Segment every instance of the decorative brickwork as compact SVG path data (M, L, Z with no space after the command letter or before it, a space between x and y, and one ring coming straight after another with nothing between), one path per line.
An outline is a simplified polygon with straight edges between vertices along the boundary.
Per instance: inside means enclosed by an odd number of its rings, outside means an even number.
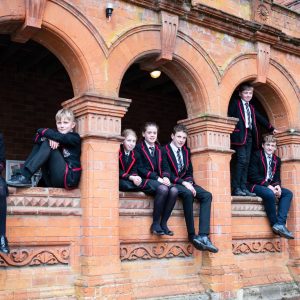
M244 239L246 240L242 240L234 241L232 245L232 250L234 255L247 254L253 254L269 252L282 252L280 239L274 239L270 240L270 239L265 240L261 239L260 240Z
M22 247L18 248L13 247L9 255L4 255L0 253L0 267L18 267L33 266L56 265L64 265L69 264L70 260L70 251L69 246L62 245L52 246L47 245L43 246L34 246L30 245L26 246L23 245Z
M171 258L176 257L187 257L193 255L193 247L190 243L177 241L173 241L166 243L137 243L121 244L120 253L120 259L123 261L131 261L140 259L144 260L153 259Z

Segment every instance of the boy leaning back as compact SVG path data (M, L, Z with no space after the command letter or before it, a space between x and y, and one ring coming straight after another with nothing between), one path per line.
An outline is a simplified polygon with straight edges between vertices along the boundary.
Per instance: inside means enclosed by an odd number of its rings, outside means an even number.
M293 196L291 191L282 187L280 177L281 159L274 154L276 147L276 137L269 135L264 137L262 146L263 150L257 151L252 155L250 163L248 176L249 188L262 198L266 213L270 222L273 232L278 235L290 239L294 239L293 234L285 227L288 213ZM278 200L278 208L276 211L276 203Z
M254 89L252 85L247 83L245 83L239 86L239 99L232 101L229 107L228 114L230 117L234 117L238 119L236 126L231 136L231 143L232 147L235 151L232 161L231 175L232 195L237 196L255 196L255 193L251 193L246 187L248 169L252 148L260 149L258 143L259 143L257 121L269 131L276 135L277 130L261 115L255 110L254 106L250 104L250 102L253 96Z
M60 109L56 115L56 121L57 131L49 128L41 128L37 130L32 151L26 160L20 174L17 175L7 182L9 186L22 187L31 186L31 178L41 167L42 173L42 178L46 187L53 187L70 189L78 186L81 174L81 165L80 161L81 149L81 139L78 133L74 132L75 124L75 118L73 112L68 109Z

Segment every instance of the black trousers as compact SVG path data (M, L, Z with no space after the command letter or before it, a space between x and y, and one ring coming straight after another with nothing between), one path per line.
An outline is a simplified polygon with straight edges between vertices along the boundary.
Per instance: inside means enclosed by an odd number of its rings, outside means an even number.
M141 191L141 187L135 185L132 181L124 179L120 179L119 182L119 190L122 191Z
M236 151L233 157L231 163L231 186L233 190L237 188L246 189L247 178L248 174L248 168L251 156L252 148L252 135L250 131L249 131L245 145L241 146L235 146L232 148Z
M8 191L6 183L6 182L0 175L0 235L6 235L6 225L7 207L7 199Z
M24 164L24 169L22 173L26 176L28 172L32 175L41 168L42 170L42 177L46 186L49 187L64 187L64 179L66 167L66 163L62 154L58 149L53 150L50 146L48 140L46 140L40 144L35 144L30 154L26 160Z
M200 201L199 222L199 234L209 234L210 228L210 218L211 208L212 194L201 187L197 185L193 185L196 191L196 197L193 196L192 192L182 185L176 184L175 186L178 190L178 195L183 201L183 206L185 219L187 230L189 235L195 235L194 219L193 210L193 206L194 198L198 199Z

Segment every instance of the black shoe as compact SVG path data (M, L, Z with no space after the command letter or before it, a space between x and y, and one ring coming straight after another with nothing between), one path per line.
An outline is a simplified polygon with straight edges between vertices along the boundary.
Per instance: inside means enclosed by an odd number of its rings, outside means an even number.
M150 232L155 235L163 235L165 234L160 225L158 224L152 224L150 228Z
M169 229L167 226L168 225L161 225L161 227L165 235L173 236L174 234L174 232L170 230Z
M246 196L255 197L256 195L256 194L251 192L247 189L242 189L242 192L246 194Z
M246 192L245 194L240 188L237 188L233 190L232 196L246 196Z
M207 251L211 252L216 253L219 251L218 248L215 247L210 240L208 236L199 236L196 235L192 238L192 242L194 246L197 250L203 251Z
M24 176L20 174L14 176L13 175L11 179L7 181L7 183L9 186L18 187L31 187L32 185L31 179L29 179Z
M292 233L287 229L285 225L277 224L277 223L273 225L272 229L274 233L282 237L289 239L294 239L294 237Z
M3 235L1 235L0 238L0 252L4 253L5 254L9 254L10 252L10 250L8 244L7 238Z

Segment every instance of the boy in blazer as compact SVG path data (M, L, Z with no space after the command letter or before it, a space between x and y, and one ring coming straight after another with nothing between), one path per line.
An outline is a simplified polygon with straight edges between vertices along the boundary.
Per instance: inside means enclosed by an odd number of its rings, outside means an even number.
M189 239L193 244L196 249L203 251L209 251L215 253L219 251L212 243L209 238L211 205L212 197L211 193L205 190L194 182L190 150L185 144L187 137L187 128L183 125L177 125L173 128L173 132L171 136L172 141L163 148L165 152L170 171L170 180L178 190L178 195L182 200L186 225ZM200 203L199 224L199 234L196 235L194 224L193 205L194 198L199 199Z
M7 254L10 252L7 239L6 236L6 225L7 205L7 201L8 191L6 183L1 174L5 167L5 150L3 138L2 134L0 134L0 252Z
M259 149L259 144L257 121L268 130L274 134L277 133L276 129L262 116L258 113L250 102L253 96L254 89L252 85L245 83L239 87L239 94L240 98L234 101L232 101L229 107L228 114L230 117L234 117L238 119L236 126L231 136L231 144L235 152L232 159L231 175L232 195L237 196L255 196L255 193L251 193L246 187L248 169L252 148Z
M78 133L72 131L75 127L75 118L73 112L68 109L60 109L56 115L56 122L57 130L46 128L41 128L37 130L33 148L31 153L26 160L20 174L16 175L7 182L9 186L22 187L31 186L31 178L35 172L42 168L42 178L47 187L63 187L67 189L74 188L78 186L81 174L81 165L80 161L81 149L81 139Z
M291 232L285 226L289 209L293 196L291 191L281 186L280 172L281 162L280 158L275 155L274 153L276 149L276 140L274 136L270 135L264 137L262 147L263 149L256 152L252 155L248 176L250 190L255 192L257 196L261 197L263 200L264 207L274 233L288 239L292 239L294 238ZM276 212L276 203L278 200L278 212Z

